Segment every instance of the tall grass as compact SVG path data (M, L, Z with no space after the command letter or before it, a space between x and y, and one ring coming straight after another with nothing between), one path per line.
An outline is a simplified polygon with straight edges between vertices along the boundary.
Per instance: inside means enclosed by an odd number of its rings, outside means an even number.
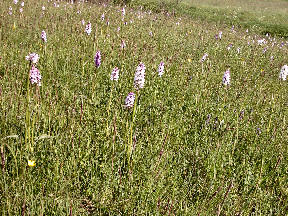
M10 1L0 1L1 26L0 31L0 129L1 151L0 208L2 215L140 215L144 214L161 215L284 215L288 212L287 169L287 100L287 82L278 79L281 66L287 62L287 41L265 36L266 44L258 45L257 41L263 37L233 29L196 21L186 17L178 18L163 14L155 14L139 9L126 8L126 15L122 22L121 7L107 5L83 3L52 2L32 0L25 2L23 13L19 12L21 2L15 5ZM136 109L124 108L124 100L129 92L134 91L133 83L136 67L141 61L146 65L145 85L137 97ZM33 51L41 55L37 66L42 76L42 84L37 95L36 85L27 86L29 63L24 57ZM27 119L33 120L30 129L33 152L25 145L25 132L28 128ZM222 86L222 78L224 73L229 67L231 72L231 86ZM120 68L120 77L117 82L109 80L113 67ZM101 66L96 68L92 59L99 49L102 56ZM87 36L82 20L92 23L92 34ZM161 61L166 62L163 76L159 78L157 70ZM48 40L45 45L40 38L42 29L46 31ZM221 41L214 38L220 31L224 32ZM35 160L36 166L28 167L28 160ZM201 57L208 52L208 58L201 64ZM27 104L27 92L30 88L31 97ZM124 40L127 46L122 50L120 43ZM14 14L8 15L10 5ZM103 13L106 20L100 20ZM229 43L233 47L228 50Z

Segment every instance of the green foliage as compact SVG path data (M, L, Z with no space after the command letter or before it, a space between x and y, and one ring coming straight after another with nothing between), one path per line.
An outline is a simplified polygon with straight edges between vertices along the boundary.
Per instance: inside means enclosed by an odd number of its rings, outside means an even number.
M273 36L288 38L288 20L282 22L284 16L271 13L265 14L266 17L265 20L260 20L259 15L249 11L243 11L235 9L230 9L207 7L192 6L183 3L183 4L178 3L175 1L164 0L160 1L150 0L141 1L139 0L135 0L133 3L134 6L143 6L146 10L151 10L156 13L163 12L168 12L174 15L183 16L183 15L187 16L196 20L202 20L202 21L215 23L220 25L233 25L244 28L252 29L253 31L264 35L268 33Z
M280 67L287 62L287 40L265 37L266 44L258 45L256 41L264 38L252 32L247 33L236 27L232 32L231 27L192 19L191 17L205 16L218 22L214 11L193 7L183 7L180 2L176 9L163 1L161 8L158 3L143 5L146 10L126 7L126 14L123 19L121 12L122 7L87 3L71 4L32 0L25 3L23 13L19 12L20 6L7 1L0 1L1 26L0 31L0 164L1 168L0 189L0 211L2 215L285 215L288 210L287 169L288 161L287 100L287 81L279 81ZM146 65L145 87L139 91L135 112L124 107L124 101L129 92L136 92L133 86L135 70L141 61ZM30 65L24 57L33 51L41 55L37 66L42 76L42 86L28 85ZM222 85L223 74L229 67L231 72L231 86ZM109 78L114 67L120 68L120 79L113 83ZM94 67L94 55L99 49L102 55L102 62L99 68ZM87 36L82 20L91 21L92 33ZM158 65L162 60L166 64L162 78L158 76ZM48 41L44 44L40 37L42 29L46 31ZM27 160L36 160L36 167L28 167ZM208 58L201 63L203 54L208 52ZM215 39L221 30L223 39ZM126 48L121 48L121 41L126 42ZM13 15L8 15L9 5L12 9ZM162 13L150 13L148 9ZM241 13L240 19L244 18L246 13ZM106 20L100 20L103 13ZM232 49L226 49L232 43ZM127 150L131 157L127 159ZM172 8L176 12L171 15ZM191 12L191 16L183 15ZM27 133L30 137L25 139Z
M128 5L134 0L114 0L112 1L116 4L124 5Z

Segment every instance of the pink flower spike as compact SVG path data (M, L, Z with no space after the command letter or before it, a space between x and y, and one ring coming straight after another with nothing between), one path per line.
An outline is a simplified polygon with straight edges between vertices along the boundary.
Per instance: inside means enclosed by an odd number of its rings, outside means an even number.
M97 51L94 57L94 62L96 67L99 68L101 64L101 52L99 51Z
M85 32L88 34L86 35L90 35L92 31L91 23L89 21L88 24L86 25Z
M164 63L162 60L161 63L159 65L158 69L158 73L160 77L164 74Z
M124 106L125 108L129 108L129 109L133 107L134 106L135 98L135 93L131 92L130 92L126 98L125 101L125 105Z
M34 84L38 84L36 85L41 86L41 80L42 78L40 73L38 69L33 65L30 71L30 73L29 78L32 85Z
M144 63L141 62L138 66L136 70L136 72L134 78L134 88L137 90L144 88L145 78L145 72L146 68L144 64Z
M227 86L228 85L230 85L230 69L227 69L226 72L225 72L222 80L223 84Z
M41 37L42 41L46 43L47 41L47 36L45 31L43 30L41 33Z
M33 63L34 64L36 64L37 63L39 59L39 55L35 53L32 53L30 54L24 58L27 58L25 59Z
M284 81L285 81L288 75L288 66L286 65L284 65L281 69L280 71L279 78Z
M115 67L112 72L110 78L110 80L114 81L118 81L119 77L119 71L118 67Z

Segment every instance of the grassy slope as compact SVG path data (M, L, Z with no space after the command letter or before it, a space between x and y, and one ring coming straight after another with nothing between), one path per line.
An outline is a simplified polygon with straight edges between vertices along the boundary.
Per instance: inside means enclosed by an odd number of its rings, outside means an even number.
M108 6L87 4L67 5L61 2L59 7L54 7L52 2L31 0L25 3L23 14L19 13L19 5L12 5L10 1L0 2L1 27L0 32L0 131L1 149L0 210L2 215L19 215L23 212L32 215L80 215L134 214L174 215L213 215L218 214L233 215L242 214L283 215L288 211L287 170L288 159L287 138L287 83L278 80L280 67L287 62L287 44L282 47L281 40L266 37L267 45L257 45L258 36L227 28L195 21L186 17L178 18L128 8L125 20L127 25L122 22L120 8ZM130 91L134 91L133 84L135 70L141 60L147 66L145 88L140 91L133 131L133 151L132 164L128 165L127 154L132 116L132 112L123 107L125 98ZM41 56L37 65L42 75L42 86L38 89L30 85L30 98L27 102L27 83L29 64L24 57L34 51ZM110 73L115 66L120 67L120 80L116 83L110 82ZM231 87L221 85L224 70L231 69ZM102 54L102 64L97 70L93 63L93 56L98 49ZM85 34L81 19L92 22L92 33L89 37ZM162 78L158 77L157 70L160 61L165 61L165 72ZM43 29L47 32L48 42L44 45L39 36ZM36 167L27 167L27 159L36 159ZM223 40L214 40L220 29L223 33ZM203 64L199 61L205 52L210 55ZM127 43L123 51L120 46L122 39ZM13 6L13 15L8 15L8 7ZM100 18L104 12L106 17L103 23ZM233 44L231 50L227 50L228 44ZM111 25L105 24L108 18ZM43 4L47 9L42 12Z
M287 14L288 2L283 0L265 1L260 1L256 0L248 1L244 0L240 1L223 1L225 0L213 1L208 0L202 1L187 0L181 1L177 5L174 0L149 0L141 1L135 0L132 2L136 5L144 5L145 8L155 11L172 11L181 16L185 14L192 18L220 24L233 25L240 27L252 29L254 31L265 35L268 33L274 36L284 37L288 37L288 21Z

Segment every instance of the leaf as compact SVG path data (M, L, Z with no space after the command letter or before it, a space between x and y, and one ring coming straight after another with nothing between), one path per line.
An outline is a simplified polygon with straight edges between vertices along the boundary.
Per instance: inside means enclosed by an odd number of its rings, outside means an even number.
M10 135L6 137L3 139L14 138L18 138L20 136L16 135Z
M42 140L40 139L45 139L54 138L54 136L46 135L47 134L43 134L41 135L35 139Z

